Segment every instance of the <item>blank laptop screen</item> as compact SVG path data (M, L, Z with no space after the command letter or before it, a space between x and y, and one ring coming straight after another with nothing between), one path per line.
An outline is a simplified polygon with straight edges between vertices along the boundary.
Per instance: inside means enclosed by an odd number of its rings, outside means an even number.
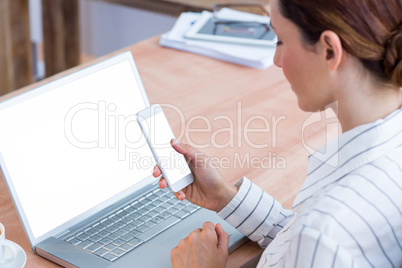
M15 105L0 106L0 152L26 218L29 222L32 233L35 239L150 176L154 165L154 160L135 119L137 112L145 108L147 104L143 97L128 59L75 80L58 86L39 95L27 98Z

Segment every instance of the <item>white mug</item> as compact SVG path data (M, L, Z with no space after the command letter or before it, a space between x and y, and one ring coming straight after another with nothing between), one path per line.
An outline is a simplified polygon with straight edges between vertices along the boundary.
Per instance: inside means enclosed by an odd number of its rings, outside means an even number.
M3 225L3 224L0 223L0 266L6 264L12 263L15 258L16 258L17 254L17 249L14 243L10 241L5 239L5 229ZM12 253L12 257L5 256L6 251L6 247L10 249Z

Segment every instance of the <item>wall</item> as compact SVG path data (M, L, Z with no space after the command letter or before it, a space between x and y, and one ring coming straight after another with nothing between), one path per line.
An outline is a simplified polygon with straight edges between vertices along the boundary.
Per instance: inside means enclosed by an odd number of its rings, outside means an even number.
M80 0L80 25L81 51L84 57L98 57L167 31L171 29L176 21L176 17L147 11L125 6L98 1L84 0ZM29 0L30 16L30 24L31 38L35 54L35 78L40 79L44 74L44 67L41 46L43 42L42 29L42 23L41 0Z
M135 8L98 1L80 0L81 35L81 44L82 52L97 57L127 46L137 42L162 33L172 28L177 18L168 15L135 9Z

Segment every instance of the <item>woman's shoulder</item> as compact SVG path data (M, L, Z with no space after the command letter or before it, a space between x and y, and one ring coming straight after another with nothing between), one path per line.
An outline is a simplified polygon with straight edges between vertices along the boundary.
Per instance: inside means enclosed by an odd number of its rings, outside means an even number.
M349 174L318 192L303 204L294 222L293 235L299 239L306 240L305 236L323 237L331 245L344 249L356 261L365 265L369 263L386 264L389 259L401 261L399 256L402 244L402 196L402 178L399 161L395 161L391 158L384 158L374 162L358 170ZM366 256L369 251L373 257Z
M365 165L341 178L337 181L321 190L303 204L295 221L296 226L300 229L306 227L330 238L346 248L359 249L359 250L374 247L378 252L387 247L391 252L393 246L399 248L402 243L399 239L402 235L402 150L389 153L383 157Z

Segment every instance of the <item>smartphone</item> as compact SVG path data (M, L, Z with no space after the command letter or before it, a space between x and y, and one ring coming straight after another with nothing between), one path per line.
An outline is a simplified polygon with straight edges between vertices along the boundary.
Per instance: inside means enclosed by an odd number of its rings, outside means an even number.
M161 171L168 184L170 191L176 193L190 184L194 181L194 179L190 169L183 155L174 150L170 143L171 139L175 138L172 130L160 105L155 104L137 113L137 120L150 148Z

